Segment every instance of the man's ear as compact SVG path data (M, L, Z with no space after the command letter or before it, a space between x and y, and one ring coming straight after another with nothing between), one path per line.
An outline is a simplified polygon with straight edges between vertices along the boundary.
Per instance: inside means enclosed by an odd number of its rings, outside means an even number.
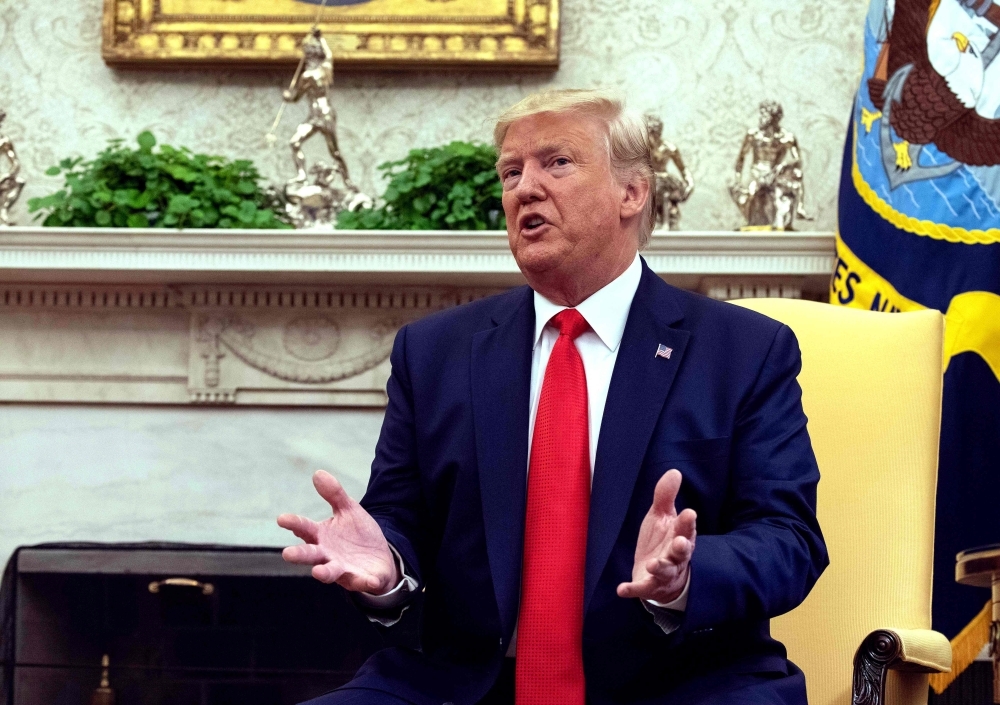
M650 189L648 181L637 174L630 177L628 182L624 185L620 213L622 220L627 220L642 213L647 201L651 196Z

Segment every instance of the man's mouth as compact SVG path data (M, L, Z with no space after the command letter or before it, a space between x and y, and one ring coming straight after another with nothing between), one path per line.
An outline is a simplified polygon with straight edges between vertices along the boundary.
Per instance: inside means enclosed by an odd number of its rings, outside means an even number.
M545 218L539 215L532 215L522 218L521 223L521 228L525 233L530 234L537 231L543 226L547 224L547 222Z

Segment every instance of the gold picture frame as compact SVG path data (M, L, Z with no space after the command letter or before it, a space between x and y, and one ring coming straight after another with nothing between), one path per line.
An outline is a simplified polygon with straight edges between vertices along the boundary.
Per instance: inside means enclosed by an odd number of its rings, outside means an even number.
M324 6L321 0L104 0L102 56L109 65L144 65L222 63L261 65L298 62L302 40L317 19L339 65L366 68L422 68L438 66L556 69L559 61L559 0L327 0Z

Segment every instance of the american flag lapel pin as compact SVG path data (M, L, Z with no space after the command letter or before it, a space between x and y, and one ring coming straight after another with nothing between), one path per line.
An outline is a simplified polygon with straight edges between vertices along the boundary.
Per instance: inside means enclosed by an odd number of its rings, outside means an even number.
M656 352L654 357L659 358L670 359L672 352L672 348L666 346L662 344L659 344Z

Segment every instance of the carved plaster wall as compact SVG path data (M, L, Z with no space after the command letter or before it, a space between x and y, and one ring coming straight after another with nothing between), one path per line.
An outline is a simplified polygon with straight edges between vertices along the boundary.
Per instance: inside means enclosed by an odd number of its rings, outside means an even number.
M233 405L383 406L393 340L399 327L430 312L477 298L494 290L464 290L428 288L224 286L0 285L0 289L0 399L5 401Z
M383 161L400 158L412 147L436 145L455 139L488 140L492 115L529 92L545 87L604 87L624 92L633 108L661 114L667 136L678 144L696 179L696 191L682 212L684 230L727 230L738 225L738 214L724 190L743 131L755 121L755 105L767 96L784 102L786 126L797 133L804 150L808 208L816 213L815 230L834 230L837 184L847 116L859 74L864 0L829 3L818 0L563 0L562 65L557 73L381 72L340 73L335 91L341 147L356 180L366 192L382 193L376 166ZM199 151L254 158L265 175L278 181L292 175L286 148L268 151L264 139L292 70L264 72L202 69L171 72L108 69L100 59L101 0L0 1L0 104L8 110L7 132L16 140L28 182L15 216L25 225L27 199L57 189L61 181L44 175L45 169L67 155L93 155L109 138L130 137L151 128L161 139ZM305 107L287 109L278 137L287 139Z

